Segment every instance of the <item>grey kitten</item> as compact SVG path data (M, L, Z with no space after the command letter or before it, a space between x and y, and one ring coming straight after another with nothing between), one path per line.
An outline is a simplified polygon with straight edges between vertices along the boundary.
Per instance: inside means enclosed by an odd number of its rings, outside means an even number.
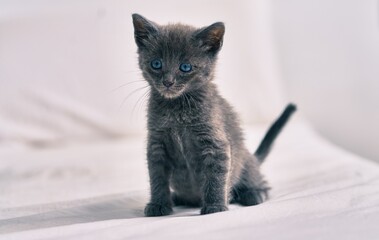
M255 153L251 154L244 145L243 134L236 114L228 103L219 93L213 81L214 71L217 55L222 45L225 28L223 23L219 22L200 29L180 24L161 26L137 14L132 14L135 33L135 40L138 47L139 65L144 77L151 87L151 93L148 105L148 134L147 153L151 192L151 198L145 209L145 216L161 216L171 214L173 205L201 206L201 214L215 213L227 210L230 202L247 206L259 204L267 198L269 187L260 172L260 165L267 155L272 143L290 116L296 109L291 103L269 130Z

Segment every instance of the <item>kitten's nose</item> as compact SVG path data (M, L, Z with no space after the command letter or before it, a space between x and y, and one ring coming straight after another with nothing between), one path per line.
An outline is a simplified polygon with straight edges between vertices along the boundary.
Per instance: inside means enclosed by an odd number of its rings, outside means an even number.
M170 80L172 81L168 80L163 80L163 82L162 82L164 86L168 87L167 88L171 87L174 83L174 81Z

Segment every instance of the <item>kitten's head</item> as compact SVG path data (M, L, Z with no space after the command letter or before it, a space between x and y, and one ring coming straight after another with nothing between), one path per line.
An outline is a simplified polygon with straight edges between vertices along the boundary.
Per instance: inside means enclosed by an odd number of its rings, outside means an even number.
M215 23L207 27L199 29L190 26L178 24L161 26L137 14L133 14L133 21L135 33L135 40L138 47L139 59L139 65L143 73L144 77L152 87L158 91L162 96L169 99L178 97L184 93L198 89L208 83L212 78L215 63L217 54L221 48L225 29L224 24L220 22Z

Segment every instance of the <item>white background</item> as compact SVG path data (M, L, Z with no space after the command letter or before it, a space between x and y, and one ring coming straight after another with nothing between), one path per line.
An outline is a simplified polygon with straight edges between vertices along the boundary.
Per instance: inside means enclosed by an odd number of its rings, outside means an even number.
M379 129L376 125L379 119L379 51L378 2L374 0L328 0L315 1L305 0L276 1L254 0L229 1L225 0L193 1L93 1L1 0L0 6L0 143L15 142L40 143L91 139L95 136L116 137L121 134L143 133L144 111L140 110L131 117L133 107L143 92L135 94L122 105L123 99L139 85L131 84L112 92L117 86L141 78L136 63L136 48L132 36L131 14L137 12L159 23L175 22L179 21L200 27L218 21L224 21L227 27L224 47L220 55L217 80L222 92L241 114L244 123L266 122L272 120L290 99L299 105L299 114L307 118L319 132L335 143L360 155L379 161L379 149L377 145Z
M372 0L328 0L312 1L290 0L288 1L272 1L273 17L276 47L280 63L280 67L287 91L292 98L301 105L301 110L304 114L323 135L335 143L347 149L379 162L379 30L378 1Z

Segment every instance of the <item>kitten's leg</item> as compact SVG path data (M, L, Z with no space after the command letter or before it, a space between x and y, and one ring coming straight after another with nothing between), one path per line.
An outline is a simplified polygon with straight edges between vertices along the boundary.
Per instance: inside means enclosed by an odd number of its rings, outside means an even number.
M160 140L155 137L149 136L148 149L147 148L148 162L148 167L150 179L150 183L151 199L145 208L144 212L146 216L161 216L168 215L172 213L172 203L170 193L169 184L169 180L171 173L171 166L168 160L168 157L166 153L164 144Z
M242 172L240 180L233 188L232 194L233 196L233 201L245 206L250 206L259 204L266 200L268 196L269 187L267 183L264 179L259 170L259 164L250 156L245 167L245 168Z
M229 190L230 167L231 163L230 152L230 146L226 143L221 142L217 142L211 138L207 137L201 141L204 145L202 149L202 155L201 159L203 168L204 179L203 192L203 206L201 210L201 214L207 214L219 212L228 210L227 204L228 204L229 193L230 189Z

